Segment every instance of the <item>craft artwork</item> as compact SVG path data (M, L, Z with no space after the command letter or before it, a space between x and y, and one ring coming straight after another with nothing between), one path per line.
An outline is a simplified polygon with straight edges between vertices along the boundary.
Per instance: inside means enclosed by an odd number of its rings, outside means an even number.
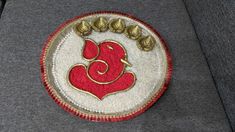
M165 42L153 28L141 21L131 16L122 13L110 12L97 12L76 17L76 18L69 20L63 24L50 36L46 42L42 53L40 62L41 66L42 79L47 90L54 100L59 105L67 111L82 118L94 121L120 121L132 118L142 113L155 103L166 89L170 79L172 67L170 55Z

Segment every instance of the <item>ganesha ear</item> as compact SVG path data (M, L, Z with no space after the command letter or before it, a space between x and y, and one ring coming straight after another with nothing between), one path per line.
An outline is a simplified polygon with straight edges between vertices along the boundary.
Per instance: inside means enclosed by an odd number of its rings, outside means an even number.
M95 42L89 39L86 39L85 42L85 44L83 48L83 57L88 60L92 60L96 58L97 57L99 53L99 49Z

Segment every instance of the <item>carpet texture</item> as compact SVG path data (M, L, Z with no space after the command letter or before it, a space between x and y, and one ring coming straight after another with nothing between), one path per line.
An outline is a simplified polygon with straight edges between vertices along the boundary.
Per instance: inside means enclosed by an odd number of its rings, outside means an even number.
M235 0L220 1L222 0L206 0L202 1L198 0L184 0L191 17L203 51L207 60L217 88L221 97L223 103L228 116L231 122L231 125L235 131L235 87L235 45L234 47L235 41Z
M104 132L108 131L117 132L149 132L154 131L207 132L230 132L231 130L215 86L205 59L202 52L196 35L184 4L181 0L148 0L142 1L130 0L127 2L116 0L103 1L105 0L94 0L90 1L82 0L70 0L66 1L46 0L9 0L6 3L0 22L0 97L0 131L48 131L53 132L68 131L91 132ZM43 44L49 34L54 31L57 26L66 20L75 16L86 13L100 10L113 10L131 14L143 20L156 28L165 39L172 54L173 62L173 76L170 85L168 89L158 102L145 113L131 120L114 123L97 123L91 122L72 116L56 105L48 95L40 79L40 72L39 59Z
M0 0L0 16L1 16L3 8L3 4L2 0Z

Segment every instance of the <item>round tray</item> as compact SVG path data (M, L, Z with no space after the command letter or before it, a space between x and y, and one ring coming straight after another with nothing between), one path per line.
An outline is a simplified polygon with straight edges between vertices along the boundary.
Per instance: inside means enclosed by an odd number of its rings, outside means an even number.
M140 20L129 15L121 13L103 11L82 15L74 18L64 23L53 33L49 37L44 46L40 61L41 67L41 73L42 79L47 90L50 95L55 101L59 105L67 111L82 118L94 121L118 121L130 119L142 113L156 102L166 89L171 77L172 69L171 57L165 41L162 38L154 29Z

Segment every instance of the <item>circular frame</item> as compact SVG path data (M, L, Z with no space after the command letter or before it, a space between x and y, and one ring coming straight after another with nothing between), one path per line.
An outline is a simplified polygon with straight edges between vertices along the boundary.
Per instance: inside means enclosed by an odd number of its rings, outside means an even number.
M89 13L79 16L78 16L67 21L62 24L51 34L49 36L45 42L44 45L41 55L40 60L41 74L41 78L44 85L48 93L59 106L70 113L81 118L86 119L91 121L112 122L127 120L135 117L146 111L149 108L162 96L165 90L166 90L171 78L172 74L172 59L169 50L165 41L164 40L156 30L149 25L142 21L136 18L131 15L123 13L111 11L101 11L97 12ZM167 68L166 77L164 83L160 89L148 102L148 103L143 106L139 109L134 112L127 114L129 115L114 117L116 116L107 116L99 117L87 114L82 113L78 110L72 107L67 103L59 97L57 95L55 92L53 87L48 83L47 76L46 68L45 59L47 52L47 50L50 45L50 43L65 26L79 19L90 15L94 15L95 14L114 14L123 16L128 17L142 24L151 31L159 38L164 49L166 54L167 62Z

